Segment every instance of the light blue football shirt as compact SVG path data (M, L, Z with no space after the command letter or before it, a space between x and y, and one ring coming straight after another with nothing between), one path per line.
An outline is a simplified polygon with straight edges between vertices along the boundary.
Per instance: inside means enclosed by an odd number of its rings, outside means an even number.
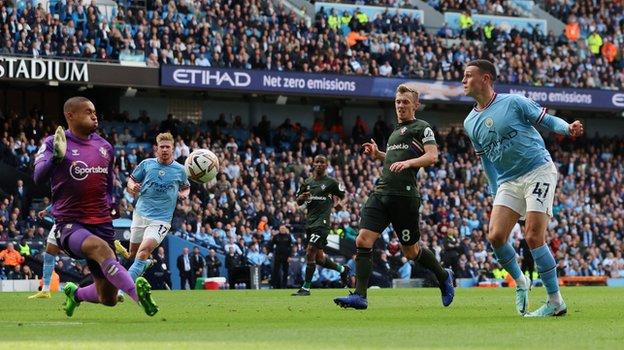
M159 163L156 158L149 158L142 161L133 172L131 176L136 182L141 183L141 189L135 211L141 216L149 219L162 221L170 223L175 209L179 190L189 186L187 175L183 165L174 161L167 165Z
M477 154L481 156L490 184L491 189L494 194L498 186L505 182L513 180L526 174L540 166L552 160L541 136L534 126L541 125L552 131L562 134L569 135L568 123L561 119L546 113L546 109L540 106L532 100L520 95L512 94L499 94L495 93L489 103L482 109L474 108L468 115L464 122L464 127L474 146Z

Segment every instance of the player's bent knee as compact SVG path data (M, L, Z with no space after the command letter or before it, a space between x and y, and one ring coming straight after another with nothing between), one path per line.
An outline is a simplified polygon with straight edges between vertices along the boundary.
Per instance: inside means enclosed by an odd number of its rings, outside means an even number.
M527 231L526 238L525 236L528 245L531 249L539 247L545 244L545 237L542 235L538 233L531 233L530 235Z
M97 261L100 262L105 261L103 260L115 258L115 256L112 250L105 244L95 246L90 252L84 252L89 258Z
M505 233L492 227L490 227L487 238L490 243L495 247L499 247L505 244L507 240L508 233Z
M417 256L419 254L416 254L411 251L406 251L405 253L404 251L404 256L409 260L414 260Z
M361 229L356 239L356 247L358 247L371 248L374 244L374 243L378 236L378 234L372 231L364 229Z
M142 260L146 260L150 257L151 253L149 250L145 249L146 250L139 250L135 257L137 257Z
M46 253L56 256L60 253L60 249L58 246L51 244L47 244L46 249Z
M415 244L411 246L403 247L403 253L405 257L409 260L413 260L417 258L419 254L420 250L419 244Z
M366 239L365 239L361 234L356 237L356 247L368 247L368 243Z

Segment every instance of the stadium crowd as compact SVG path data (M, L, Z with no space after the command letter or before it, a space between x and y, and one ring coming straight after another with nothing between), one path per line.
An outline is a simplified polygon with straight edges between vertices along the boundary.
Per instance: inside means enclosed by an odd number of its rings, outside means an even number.
M567 30L563 33L506 29L490 23L478 27L472 20L470 11L515 15L512 9L499 2L465 1L440 1L434 4L441 10L465 10L460 19L461 30L453 30L446 24L435 34L429 33L415 17L395 11L386 11L371 19L360 11L337 13L331 7L317 12L311 25L283 7L268 1L174 1L148 0L145 10L119 6L114 17L101 13L95 1L77 0L59 1L47 11L40 3L36 8L29 1L14 9L7 0L0 0L0 53L25 55L37 57L68 57L105 60L129 59L143 61L149 66L157 67L162 64L176 64L287 71L321 72L378 76L397 76L450 81L460 81L464 63L476 58L490 58L498 64L502 83L587 88L624 89L624 22L620 5L601 6L597 19L591 16L584 5L563 13L579 14L580 33Z
M344 207L331 213L332 233L348 240L355 240L360 209L380 175L381 165L362 156L360 143L371 135L383 146L391 127L380 119L372 128L360 117L350 134L343 129L341 119L330 121L316 120L311 131L287 120L275 128L267 117L256 126L244 126L239 116L231 120L222 115L216 120L203 124L198 128L169 118L139 134L133 134L132 129L145 125L136 121L123 131L104 126L102 132L118 150L115 166L115 193L121 217L132 218L132 199L124 189L127 177L141 160L151 155L151 147L136 147L136 142L151 142L159 131L170 130L176 135L175 158L182 163L193 149L210 148L221 158L220 172L214 183L207 186L192 185L192 197L177 204L171 233L225 255L228 269L251 265L260 266L263 278L269 278L274 252L273 237L280 232L292 235L288 285L299 287L305 256L303 229L306 216L297 207L294 195L303 178L310 175L313 155L324 154L330 159L329 174L345 185L349 199ZM559 261L560 276L624 276L623 240L624 230L624 139L599 137L568 140L548 137L547 142L560 173L553 217L548 227L549 244ZM439 164L421 171L419 180L423 201L422 212L421 243L430 247L444 264L455 269L457 277L484 281L505 276L486 242L488 217L493 198L487 194L485 179L469 140L461 130L440 130L436 135L441 152ZM2 278L19 278L29 271L21 256L29 254L28 242L44 242L48 231L36 215L50 200L35 203L28 198L29 188L19 181L14 192L2 194L0 205L0 240L16 243L18 250L8 245L0 254ZM53 132L55 125L43 121L34 114L22 119L15 114L6 115L0 123L2 162L26 172L31 172L34 155L43 137ZM376 245L374 282L387 287L393 278L426 277L422 268L402 257L397 237L390 226ZM340 276L321 269L315 279L316 285L332 285ZM520 229L514 234L515 246L521 259L525 254ZM87 275L80 262L71 262L71 266L59 267ZM352 257L343 257L347 264L353 264ZM149 117L143 113L140 120L148 121ZM120 114L120 120L129 118Z

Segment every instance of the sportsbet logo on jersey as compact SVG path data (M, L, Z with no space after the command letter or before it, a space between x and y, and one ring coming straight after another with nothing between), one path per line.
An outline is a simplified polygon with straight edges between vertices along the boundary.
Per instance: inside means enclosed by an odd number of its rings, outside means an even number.
M74 179L80 181L86 179L89 174L108 174L108 168L99 166L93 167L89 167L85 162L81 161L74 161L69 169L70 176Z
M401 144L397 144L391 145L387 147L387 151L400 150L404 150L409 149L409 145L403 143Z

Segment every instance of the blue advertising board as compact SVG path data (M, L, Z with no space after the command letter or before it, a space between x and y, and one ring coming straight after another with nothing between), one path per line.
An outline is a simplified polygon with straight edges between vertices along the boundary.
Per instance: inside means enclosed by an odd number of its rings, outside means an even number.
M403 83L408 83L420 93L421 101L440 101L473 103L472 99L464 95L462 84L457 82L430 81L409 79L345 75L322 74L260 70L229 69L191 66L163 65L161 69L161 86L168 87L278 94L306 95L336 97L347 97L371 99L393 99L396 87ZM624 91L615 91L607 90L542 87L519 85L502 85L495 85L495 90L500 93L509 93L522 94L545 106L554 107L588 108L610 110L624 110Z

